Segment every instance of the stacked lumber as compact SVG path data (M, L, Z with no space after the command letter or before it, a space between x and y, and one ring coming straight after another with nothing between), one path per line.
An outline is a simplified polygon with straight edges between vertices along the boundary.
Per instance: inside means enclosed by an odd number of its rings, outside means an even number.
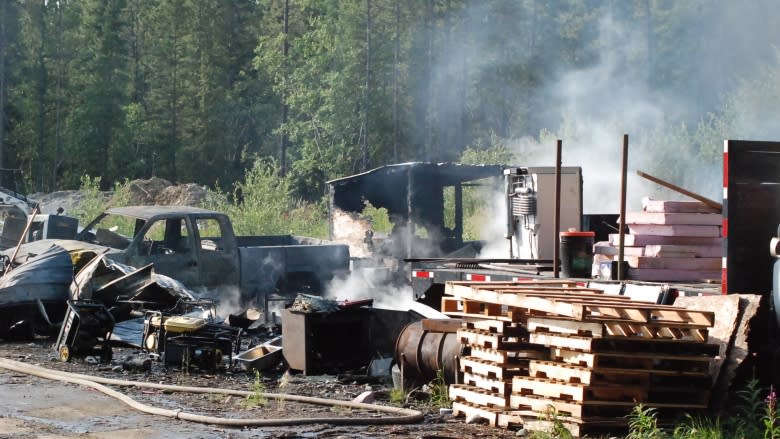
M707 343L708 330L714 325L714 313L634 300L624 296L606 294L596 289L577 286L573 281L561 280L556 283L531 281L510 283L492 282L447 282L444 301L449 307L444 313L455 313L465 322L457 334L469 353L460 360L461 383L450 386L454 415L486 419L491 426L523 425L528 430L546 430L556 423L563 423L576 437L588 430L625 426L627 416L638 403L656 408L662 416L680 409L707 408L712 379L710 365L718 354L720 346ZM453 310L453 303L463 304L461 309Z
M624 237L624 259L628 265L627 279L651 281L697 281L713 279L720 279L722 262L722 241L721 234L722 216L706 204L696 201L666 201L643 198L643 210L638 212L626 212L625 222L629 231ZM594 246L594 264L599 264L606 260L618 260L619 234L610 234L609 241L599 242Z

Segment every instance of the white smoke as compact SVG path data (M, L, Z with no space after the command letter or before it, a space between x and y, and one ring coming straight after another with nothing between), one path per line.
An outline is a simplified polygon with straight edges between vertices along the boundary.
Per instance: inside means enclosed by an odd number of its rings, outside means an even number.
M329 285L324 297L339 301L355 301L373 299L373 307L404 311L411 309L415 306L411 285L398 285L394 280L392 272L380 267L353 270L347 278L334 279Z

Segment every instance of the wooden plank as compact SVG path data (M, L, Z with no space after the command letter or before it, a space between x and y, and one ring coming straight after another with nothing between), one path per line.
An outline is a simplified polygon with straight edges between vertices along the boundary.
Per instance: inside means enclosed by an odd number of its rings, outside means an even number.
M604 322L605 335L616 337L634 337L647 338L687 340L701 342L707 341L708 337L708 329L699 327L690 327L686 324L680 325L667 324L663 325L647 324L632 324L626 323Z
M529 317L527 324L530 331L554 333L564 335L576 335L596 338L609 336L616 338L637 338L683 340L702 342L707 341L707 329L692 327L687 324L636 324L616 322L584 322L557 318Z
M628 263L630 268L654 269L690 270L709 271L719 270L722 265L722 258L718 257L710 258L684 257L634 256L625 256L624 260Z
M463 373L463 383L472 386L487 390L494 393L508 397L511 393L511 379L508 378L504 379L496 379L490 378L480 375L468 373Z
M467 422L477 418L486 420L489 426L493 427L497 427L498 415L504 410L480 406L466 402L457 401L452 403L453 414L456 418L462 415L466 418Z
M687 201L665 200L656 200L645 196L642 201L643 210L647 212L678 213L719 213L718 210L699 201Z
M422 330L430 332L454 333L461 328L463 323L460 319L422 319Z
M546 346L552 346L581 351L590 352L593 350L594 342L595 338L569 335L569 336L550 333L538 332L538 331L530 334L530 339L532 343L537 343Z
M455 313L462 313L461 315L490 318L491 317L501 317L506 315L506 310L500 305L482 301L444 296L442 299L442 312L448 315Z
M536 348L535 346L531 346L526 342L522 342L516 337L507 337L502 334L493 333L487 330L473 329L458 329L457 336L461 343L466 345L480 347L488 349L500 350L517 351Z
M593 251L594 255L601 255L614 256L619 254L619 247L611 245L608 241L601 241L594 244ZM624 255L629 256L645 256L645 247L636 247L624 246Z
M687 388L699 391L706 391L711 387L712 377L706 372L683 372L677 371L622 369L615 368L609 369L590 368L558 362L531 360L529 364L529 376L539 378L546 378L559 381L592 385L615 384L633 386L645 386L651 390L667 388L683 389Z
M696 314L690 311L683 312L674 311L674 307L658 305L648 302L642 302L621 296L597 295L587 293L577 294L573 292L567 295L550 297L550 293L543 293L529 292L521 294L505 292L501 290L496 291L483 288L479 289L449 284L454 295L462 299L477 301L499 305L531 310L535 312L567 317L579 320L618 321L637 322L646 323L651 321L658 322L658 313L653 314L653 310L662 309L671 311L663 313L664 320L669 320L674 322L683 321L693 324L701 324L706 321L709 327L714 320L714 313L707 313L703 312Z
M633 352L588 353L553 347L551 351L551 360L591 368L597 368L603 370L621 369L661 371L672 371L694 373L709 373L709 365L713 358L703 355L675 355Z
M681 237L683 236L694 237L720 237L721 233L720 226L710 225L666 225L644 224L628 224L630 234L643 235L653 235Z
M575 335L595 337L601 337L604 333L604 324L596 322L583 322L571 320L536 317L529 317L527 324L529 331L534 332L545 332L561 334Z
M723 239L719 236L713 237L687 236L665 236L633 233L635 234L625 234L625 246L630 246L643 247L649 245L695 245L716 246L721 245ZM613 245L618 245L619 241L619 234L609 234L609 243Z
M633 401L629 402L623 401L588 401L582 402L568 401L531 395L511 394L509 406L514 410L529 410L543 414L551 408L556 410L558 416L579 418L586 422L592 419L596 421L602 417L622 417L631 412L636 405ZM691 403L681 401L670 403L658 403L648 402L643 405L657 409L663 413L679 414L679 409L702 409L708 407L699 403Z
M524 361L532 359L549 359L549 348L539 345L533 345L529 343L524 350L499 350L475 346L469 346L469 356L483 360L490 361L502 364L510 364L521 363L525 365Z
M587 424L583 424L583 421L576 418L565 418L551 415L547 415L531 411L507 411L499 414L497 418L497 426L504 428L510 428L522 426L525 431L536 431L548 433L553 431L557 428L562 427L566 429L574 437L581 437L594 426ZM628 420L611 420L598 422L609 422L606 424L598 424L599 427L607 426L611 428L621 427L627 425Z
M585 420L590 416L624 416L630 413L636 404L633 402L615 402L611 401L595 403L568 401L530 395L511 394L510 398L509 407L515 410L528 410L544 414L552 407L556 412L556 416L579 418Z
M720 344L711 344L685 340L604 337L598 338L539 332L530 333L530 342L542 345L586 352L602 353L619 352L627 353L638 352L645 354L683 355L687 356L694 355L702 355L715 358L719 354Z
M480 314L469 314L461 312L444 312L444 314L454 319L459 319L465 321L471 321L491 319L491 320L511 322L524 322L527 318L527 314L518 311L509 309L504 315L488 316Z
M639 403L648 400L648 390L646 386L604 385L590 385L550 380L551 379L521 376L517 376L512 379L512 394L543 396L568 401L619 401Z
M678 245L668 244L666 245L648 245L644 247L644 256L668 256L676 254L683 254L690 255L694 257L711 258L721 258L723 254L722 246L702 245Z
M454 401L468 402L472 404L485 407L500 408L504 408L508 407L509 401L509 397L500 394L491 392L481 388L464 384L453 384L449 386L449 398Z
M692 225L721 226L723 218L720 213L678 213L650 212L634 211L626 213L626 224L631 225L637 225L641 224L652 225Z
M523 325L504 321L492 320L481 320L479 321L466 321L462 322L462 327L466 329L477 329L484 330L509 337L527 337L529 331Z
M461 372L484 376L488 378L501 380L510 378L517 375L527 373L527 361L515 363L498 363L469 356L460 358L460 368Z

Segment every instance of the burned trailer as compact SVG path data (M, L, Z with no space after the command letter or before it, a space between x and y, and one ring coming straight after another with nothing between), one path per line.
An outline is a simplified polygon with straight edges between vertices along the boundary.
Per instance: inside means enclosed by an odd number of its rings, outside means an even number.
M420 257L444 257L454 253L473 256L478 254L484 242L464 239L464 187L488 184L492 188L499 187L504 165L467 165L447 163L411 162L382 166L363 173L329 181L329 236L331 240L349 244L354 270L364 266L392 271L404 271L400 266L402 259ZM393 229L385 235L375 230L361 215L368 206L386 209Z

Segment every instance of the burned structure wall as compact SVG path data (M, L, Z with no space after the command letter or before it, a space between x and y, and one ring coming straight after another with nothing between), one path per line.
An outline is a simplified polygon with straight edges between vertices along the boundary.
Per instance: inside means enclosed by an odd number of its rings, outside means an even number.
M383 166L364 173L329 181L330 239L337 240L339 233L334 229L338 224L333 220L335 212L361 213L368 203L377 208L386 208L394 228L390 238L402 245L396 246L396 256L408 258L442 256L463 246L463 187L467 182L493 177L500 177L505 166L499 165L464 165L448 163L431 163L416 162ZM444 190L449 187L453 188L455 197L454 226L448 229L445 224ZM415 230L422 228L426 229L426 239L415 236Z

